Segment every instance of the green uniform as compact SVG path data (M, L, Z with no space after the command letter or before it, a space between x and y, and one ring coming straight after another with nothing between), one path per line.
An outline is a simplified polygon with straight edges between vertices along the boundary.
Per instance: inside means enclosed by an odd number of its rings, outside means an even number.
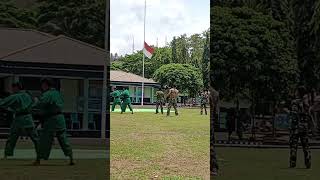
M7 139L5 150L5 155L8 156L13 156L14 149L19 136L24 135L26 135L30 137L34 144L36 152L37 152L38 148L38 135L34 125L33 118L31 113L33 102L32 98L28 93L24 91L21 91L8 97L0 101L0 107L6 108L10 108L13 112L14 114L14 118L11 124L11 126L8 141Z
M69 142L67 138L66 129L66 125L64 116L62 112L64 101L61 95L57 90L53 89L49 89L42 94L39 100L35 106L39 108L43 123L42 126L43 128L40 137L39 150L38 159L45 159L45 160L49 159L50 154L53 141L55 136L56 136L65 156L72 156L72 149Z
M111 96L114 98L112 106L112 111L116 110L115 109L115 106L118 105L121 107L121 101L120 97L121 93L119 90L117 90L113 92L112 91Z
M202 116L203 112L203 108L205 111L205 115L207 115L207 108L206 110L208 101L208 95L205 93L201 93L200 100L201 112L200 112Z
M122 106L122 112L125 112L127 107L127 105L132 113L133 111L131 103L130 95L129 90L124 90L122 94L121 95L123 99Z
M173 88L171 89L170 89L168 94L167 96L169 97L168 104L167 116L171 115L170 114L170 110L172 106L173 107L175 111L175 115L178 115L177 104L177 99L178 93L179 91L177 89Z
M309 168L311 167L311 153L309 147L309 136L312 132L311 127L312 125L311 118L308 113L304 110L303 110L305 106L304 105L303 101L301 99L297 99L292 102L292 108L289 116L290 118L291 125L290 126L290 143L289 141L290 147L290 167L295 167L296 165L297 153L298 144L299 140L300 139L304 154L304 158L306 167Z
M156 114L158 114L158 111L160 105L161 112L163 115L163 110L164 96L164 92L160 90L156 92Z

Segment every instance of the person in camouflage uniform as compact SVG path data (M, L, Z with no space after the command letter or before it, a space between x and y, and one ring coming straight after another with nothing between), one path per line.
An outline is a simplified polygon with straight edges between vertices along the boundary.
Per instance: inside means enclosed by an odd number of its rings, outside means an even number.
M305 95L306 93L305 88L303 87L299 87L296 92L296 99L292 100L291 107L289 116L291 124L290 127L290 143L289 141L290 147L290 168L292 168L296 167L297 151L299 139L300 139L302 146L304 154L305 165L307 169L311 168L311 153L309 147L309 136L312 132L311 131L311 118L309 114L309 105Z
M207 115L207 107L208 99L208 95L207 91L203 91L202 93L201 91L200 98L200 107L201 109L200 114L203 115L203 108L205 111L205 115Z
M37 159L34 163L34 165L40 165L40 159L48 160L49 158L54 138L56 136L65 156L69 157L70 161L69 165L74 165L73 158L73 154L72 149L67 137L67 132L65 119L63 113L62 113L64 102L63 98L59 91L53 88L53 80L46 78L41 80L41 87L43 92L38 102L34 103L34 108L39 108L42 120L42 130L40 134L39 151L37 155Z
M121 92L117 89L115 87L114 91L109 95L114 98L112 106L112 113L115 109L115 106L118 105L121 107L121 100L120 95L121 97Z
M133 111L130 97L130 93L128 89L129 88L124 88L126 89L122 92L121 96L123 100L122 104L122 108L120 109L122 109L121 114L126 111L127 105L132 113L133 115Z
M163 114L163 110L164 96L164 91L163 93L162 89L159 89L156 93L156 114L158 114L158 110L160 105L161 114Z
M16 145L17 141L19 137L25 134L30 137L35 146L36 154L38 151L38 134L36 130L31 112L32 110L33 100L30 94L23 90L23 86L18 82L12 84L13 94L6 98L0 101L0 107L5 108L10 108L14 114L14 118L11 124L9 135L5 148L4 159L7 159L8 156L13 156L14 149Z
M177 99L179 91L175 88L175 86L172 87L174 88L170 88L168 94L165 96L168 97L168 103L167 116L170 116L170 110L173 105L174 111L175 109L175 113L176 117L178 115L177 104Z
M210 88L209 94L210 110L210 175L212 176L216 176L219 168L217 160L215 147L214 145L215 141L214 128L214 124L215 122L218 118L218 113L219 95L218 91L217 91L211 87Z

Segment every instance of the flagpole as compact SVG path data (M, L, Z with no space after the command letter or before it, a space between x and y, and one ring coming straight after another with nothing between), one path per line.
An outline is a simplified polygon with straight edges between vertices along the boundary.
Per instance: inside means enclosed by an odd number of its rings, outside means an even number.
M143 48L146 48L144 47L145 41L145 27L146 13L146 0L145 0L145 4L144 15L144 37ZM141 106L143 106L144 100L144 80L142 82L142 91L141 102ZM144 74L145 73L144 71L144 67L145 55L143 52L143 72L142 76L143 74L143 79L144 79L144 75L145 76Z

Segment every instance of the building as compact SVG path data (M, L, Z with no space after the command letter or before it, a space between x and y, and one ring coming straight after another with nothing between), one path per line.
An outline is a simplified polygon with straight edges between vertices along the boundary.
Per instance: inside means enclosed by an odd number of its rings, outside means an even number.
M5 28L0 28L0 92L3 93L10 91L10 86L13 81L20 80L29 91L36 97L40 95L40 79L43 77L50 77L55 80L57 87L61 92L65 99L65 106L64 111L71 134L81 136L90 132L92 136L100 136L101 122L101 110L102 88L104 66L104 62L106 55L104 49L64 36L54 36L33 30Z
M125 88L129 88L132 103L135 104L139 104L141 103L142 87L142 82L144 82L144 104L151 104L155 103L155 98L154 96L156 91L160 86L160 84L151 79L147 79L140 76L134 74L121 71L110 71L110 83L111 89L115 87L119 88L120 89Z

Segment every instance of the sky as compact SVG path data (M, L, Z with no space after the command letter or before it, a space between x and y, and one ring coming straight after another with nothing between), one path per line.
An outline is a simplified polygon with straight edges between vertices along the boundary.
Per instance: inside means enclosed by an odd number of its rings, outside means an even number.
M192 35L190 34L201 33L210 27L210 0L147 0L145 41L150 45L156 45L158 40L158 47L165 46L166 38L168 43L172 40L173 36L179 36L183 34ZM134 47L135 51L143 49L144 27L143 25L144 19L144 4L145 0L110 0L110 13L111 17L110 22L110 45L111 53L121 55L132 54L133 50L133 38L134 40Z

